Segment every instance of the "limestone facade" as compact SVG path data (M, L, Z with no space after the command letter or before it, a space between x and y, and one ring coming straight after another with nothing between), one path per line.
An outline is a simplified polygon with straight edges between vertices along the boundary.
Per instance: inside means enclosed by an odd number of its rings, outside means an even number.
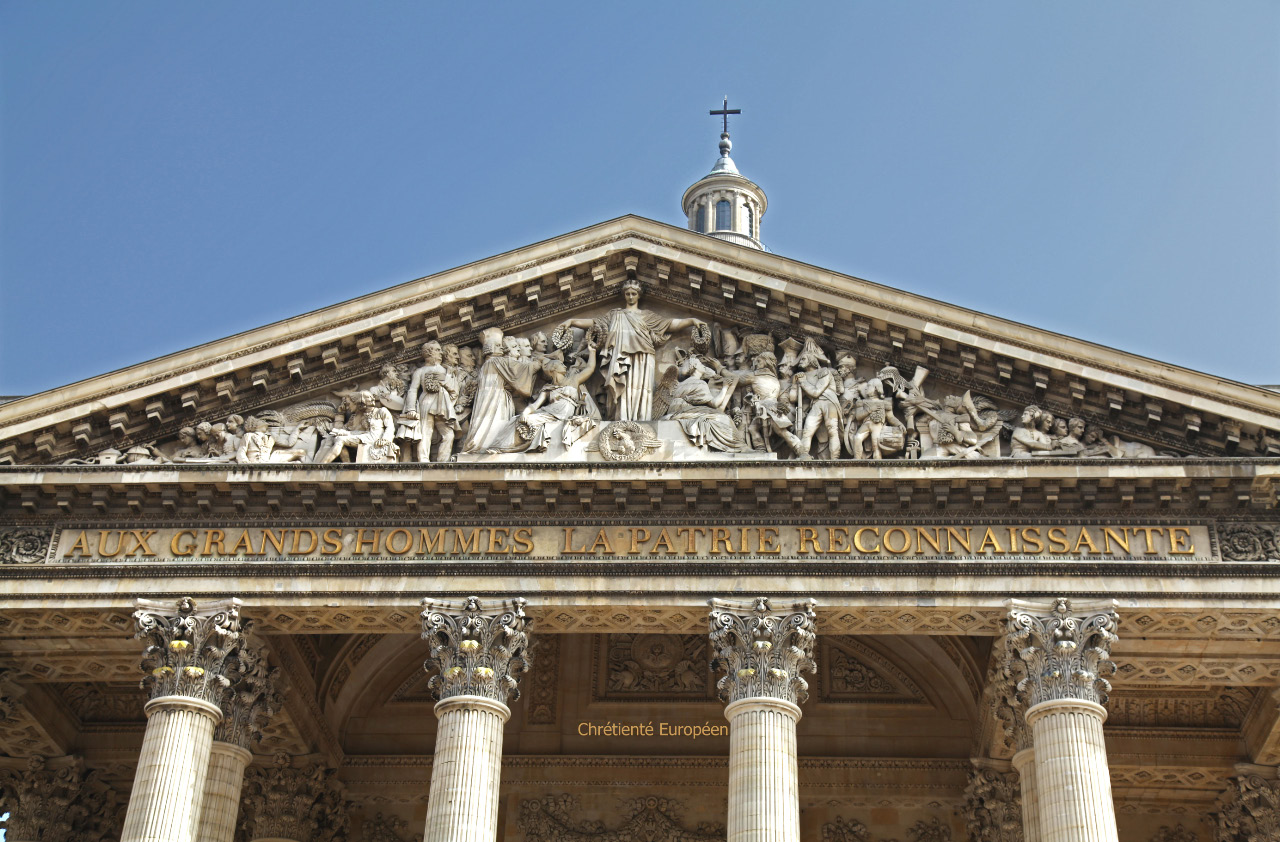
M604 840L1134 840L1152 842L1266 839L1275 826L1280 754L1279 395L955 308L697 233L628 217L289 321L0 407L0 787L11 839L131 839ZM94 807L117 800L118 827Z

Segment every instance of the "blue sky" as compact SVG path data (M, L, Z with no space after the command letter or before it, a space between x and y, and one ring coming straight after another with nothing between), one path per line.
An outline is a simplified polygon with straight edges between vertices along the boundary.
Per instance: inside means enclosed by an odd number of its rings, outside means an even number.
M1244 382L1280 384L1280 3L1109 2L565 3L290 2L196 3L0 2L0 394L30 394L172 352L630 213L681 225L680 194L715 161L718 123L706 113L726 94L744 113L731 124L736 162L771 197L761 236L779 254L956 304Z

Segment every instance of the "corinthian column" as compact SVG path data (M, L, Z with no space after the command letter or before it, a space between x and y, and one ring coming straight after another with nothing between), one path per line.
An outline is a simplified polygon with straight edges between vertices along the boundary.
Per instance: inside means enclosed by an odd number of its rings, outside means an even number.
M276 688L278 669L268 669L264 648L245 641L228 665L226 673L231 683L223 697L221 707L223 718L214 731L208 771L205 783L197 842L232 842L240 806L245 770L253 758L249 749L252 742L261 738L262 728L282 704ZM243 634L248 634L250 624L246 621Z
M296 764L296 759L284 752L277 752L270 767L252 766L246 776L244 802L243 838L256 842L336 842L347 838L349 805L345 798L343 787L336 778L336 770L313 763Z
M224 674L227 659L240 640L239 599L227 599L198 606L191 598L183 598L175 606L139 599L134 614L138 637L150 641L143 654L144 686L151 694L144 708L148 721L120 842L193 842L196 836L214 728L223 719L219 704L230 682Z
M1032 735L1034 754L1034 786L1041 842L1117 842L1118 837L1102 726L1106 716L1105 704L1110 687L1104 676L1115 671L1109 656L1119 618L1112 607L1076 615L1069 600L1061 598L1048 608L1014 602L1009 617L1010 668L1017 679L1017 697Z
M439 670L428 683L438 702L434 709L439 720L423 842L492 842L496 839L503 728L511 713L506 700L519 698L516 676L529 668L528 639L529 619L524 612L525 599L515 598L493 610L485 610L476 597L470 597L461 603L423 599L422 636L431 645L427 667Z
M791 615L773 614L767 598L760 597L749 603L711 599L710 642L713 652L712 668L727 672L716 684L721 699L726 702L725 715L730 723L728 842L799 842L798 773L796 747L796 724L802 715L799 704L806 700L808 687L800 672L814 672L813 649L816 638L814 600L795 605Z

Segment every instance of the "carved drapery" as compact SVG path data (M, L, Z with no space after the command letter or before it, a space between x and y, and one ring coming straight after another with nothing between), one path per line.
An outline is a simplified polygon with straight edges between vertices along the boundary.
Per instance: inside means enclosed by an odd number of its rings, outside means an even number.
M250 767L245 777L241 827L245 839L285 839L300 842L345 842L348 837L348 812L343 789L335 777L335 771L314 763L298 767L287 753L278 753L270 767Z
M531 621L524 611L525 599L516 598L504 603L499 611L486 611L476 597L469 597L462 603L423 599L422 636L431 646L426 666L439 672L428 682L433 694L439 701L456 696L480 696L502 703L519 698L518 675L530 668L527 634Z
M527 842L723 842L726 833L723 825L704 823L691 828L683 825L680 819L681 805L674 800L657 797L637 798L626 802L621 808L622 822L611 830L599 822L575 819L573 815L578 805L572 797L563 795L522 802L518 824Z
M279 669L268 667L264 646L245 640L227 664L226 676L228 685L221 701L223 716L214 733L214 740L229 743L247 749L262 737L262 729L282 706L283 700L277 688ZM248 632L249 625L246 621L244 632Z
M728 703L750 698L774 698L797 704L808 699L808 683L800 673L816 670L813 652L816 641L814 599L794 605L793 613L786 616L773 613L767 598L758 596L752 603L715 599L710 600L710 641L713 653L712 669L727 672L716 684L720 698Z
M241 638L239 611L242 602L237 599L212 601L199 605L190 597L177 601L176 608L171 604L138 599L133 617L136 623L136 637L150 641L142 656L143 685L153 699L169 696L187 696L218 705L231 683L226 674L227 661L233 654Z
M0 769L0 796L10 816L5 826L6 838L12 842L96 842L101 839L114 837L119 832L120 800L118 793L102 781L99 770L85 771L83 758L71 757L51 761L39 756L30 757L24 769Z
M1105 705L1111 684L1103 677L1115 672L1115 664L1110 658L1111 647L1117 639L1118 616L1114 610L1098 611L1081 617L1073 616L1070 599L1058 598L1048 613L1030 611L1018 606L1011 608L1009 618L1010 667L1017 679L1017 694L1025 710L1045 701L1064 699L1082 700Z
M1280 781L1254 773L1246 773L1233 778L1219 799L1215 842L1272 842L1280 838Z
M1024 838L1021 798L1021 785L1017 773L977 767L970 774L964 795L963 813L971 842L1023 842Z

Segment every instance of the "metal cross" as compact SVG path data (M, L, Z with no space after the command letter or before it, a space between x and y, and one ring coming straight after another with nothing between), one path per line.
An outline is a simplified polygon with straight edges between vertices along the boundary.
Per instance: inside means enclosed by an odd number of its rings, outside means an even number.
M741 109L728 109L727 104L727 94L724 98L723 105L721 110L712 110L708 113L713 116L723 116L723 132L728 135L728 114L741 114Z

